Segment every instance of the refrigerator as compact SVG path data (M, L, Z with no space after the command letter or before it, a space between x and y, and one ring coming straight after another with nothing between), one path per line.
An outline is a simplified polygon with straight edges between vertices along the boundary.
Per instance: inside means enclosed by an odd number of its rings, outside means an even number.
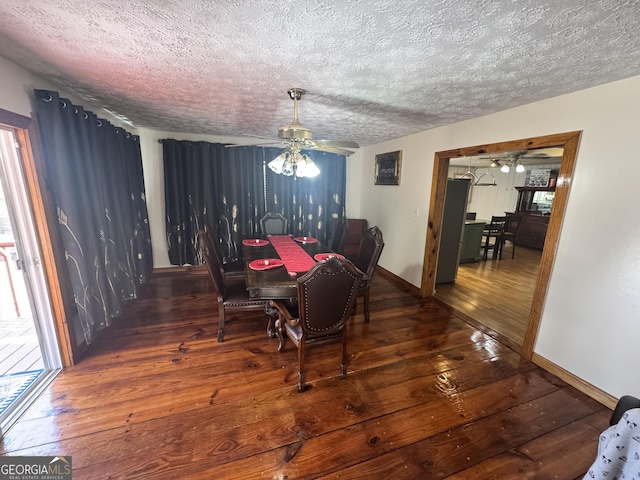
M470 179L448 179L446 188L444 208L437 262L436 279L436 283L447 283L454 282L456 277L459 263L466 215L467 204L470 187Z

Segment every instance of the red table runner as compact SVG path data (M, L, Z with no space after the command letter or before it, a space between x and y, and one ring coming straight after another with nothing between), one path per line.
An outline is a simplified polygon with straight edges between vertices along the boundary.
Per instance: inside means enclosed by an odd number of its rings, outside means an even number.
M269 240L281 259L284 263L286 268L289 273L304 273L311 269L316 263L314 259L297 243L288 235L268 235Z

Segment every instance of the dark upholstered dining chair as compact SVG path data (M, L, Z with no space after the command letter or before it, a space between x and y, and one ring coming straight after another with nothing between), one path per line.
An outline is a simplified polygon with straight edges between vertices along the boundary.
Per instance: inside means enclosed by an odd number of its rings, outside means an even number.
M250 299L244 282L230 282L226 281L222 273L220 264L215 253L215 247L209 235L202 230L198 235L198 241L202 256L214 285L217 297L219 316L218 342L223 342L224 338L226 319L227 312L232 312L252 310L265 310L266 301Z
M347 224L348 234L344 245L342 254L354 263L357 257L361 239L366 233L368 229L368 221L365 219L359 219L347 218Z
M370 316L369 308L370 290L370 284L384 246L383 236L379 227L375 226L367 230L366 234L362 237L357 257L354 263L364 274L358 290L358 297L363 297L365 322L369 322ZM353 313L355 313L357 305L355 303Z
M211 242L213 250L225 281L244 281L246 277L243 259L237 259L225 262L224 261L217 242L214 239L211 228L206 224L204 230Z
M277 310L276 329L279 340L278 351L282 351L284 347L284 333L298 347L298 392L306 390L304 374L305 368L305 356L307 344L328 342L341 340L340 373L342 378L346 378L346 346L347 342L346 325L355 301L362 274L349 260L334 257L318 262L309 272L297 278L297 303L270 300L268 304Z
M330 249L334 252L341 254L343 254L345 244L347 237L349 233L347 219L343 217L337 219L335 225L333 236L330 245Z
M266 235L268 234L275 235L283 235L288 233L288 221L286 217L282 214L278 212L267 212L260 220L260 224L262 233Z

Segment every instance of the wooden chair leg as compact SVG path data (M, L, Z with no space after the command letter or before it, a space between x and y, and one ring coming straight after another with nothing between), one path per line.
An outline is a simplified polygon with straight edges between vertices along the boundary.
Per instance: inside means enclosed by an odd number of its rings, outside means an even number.
M501 242L499 250L499 259L503 258L502 257L503 249L506 242L508 241L511 243L512 247L511 246L512 252L512 259L516 258L515 257L515 244L510 238L509 240L503 239Z
M220 343L222 343L224 339L225 317L225 313L224 306L220 304L219 309L219 328L218 332L217 341Z
M307 390L307 388L304 381L304 373L301 371L299 371L298 374L298 392L301 393Z
M276 332L274 326L274 321L272 317L268 317L268 321L266 329L266 333L268 338L273 338L276 336Z
M341 351L340 368L340 373L342 380L346 379L346 364L347 360L346 349L346 328L343 328L342 333Z
M298 392L303 392L308 389L305 384L304 377L304 370L305 364L304 366L305 352L305 344L306 340L303 336L299 341L298 350Z
M265 311L268 317L268 322L266 332L268 338L274 338L277 334L276 329L274 325L278 318L279 314L276 308L270 306L267 302L265 305Z
M279 343L278 346L278 350L279 352L283 350L284 346L284 343L283 326L282 320L279 316L276 320L275 324L275 328Z
M488 244L489 238L487 237L483 246L484 251L483 254L483 260L487 260L488 256Z
M369 301L370 291L368 287L364 294L364 309L365 323L368 323L370 319L369 306Z

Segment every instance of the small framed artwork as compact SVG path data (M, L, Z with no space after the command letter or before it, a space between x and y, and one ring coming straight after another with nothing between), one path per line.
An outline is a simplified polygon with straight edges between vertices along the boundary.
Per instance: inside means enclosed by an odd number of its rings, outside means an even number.
M375 157L375 176L374 181L375 185L399 185L400 177L402 151L395 151L377 155Z
M525 180L525 186L534 187L544 187L548 186L551 174L551 169L539 169L528 171Z

